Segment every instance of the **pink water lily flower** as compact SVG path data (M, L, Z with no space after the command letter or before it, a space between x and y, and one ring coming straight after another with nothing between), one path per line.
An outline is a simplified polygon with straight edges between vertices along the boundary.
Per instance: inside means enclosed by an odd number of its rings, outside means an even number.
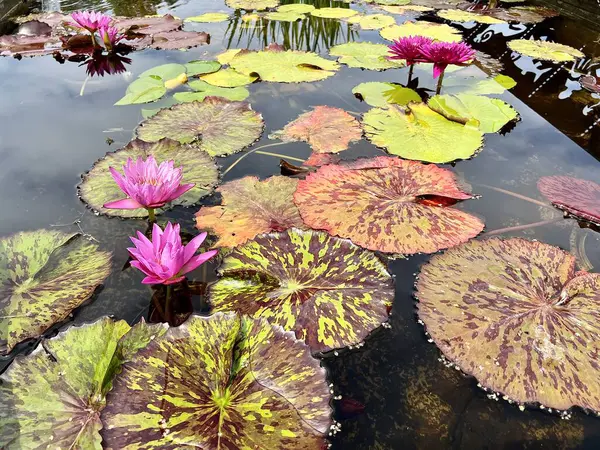
M108 26L109 27L100 27L99 32L101 38L104 43L105 47L110 52L124 37L123 35L119 34L119 30L117 28Z
M159 208L176 199L194 187L195 183L181 184L183 176L183 167L175 168L173 160L165 161L158 165L155 159L151 154L145 161L140 157L134 162L130 157L123 167L124 175L112 167L109 168L113 178L121 190L126 194L127 198L106 203L104 207L110 209L130 209L147 208L152 219L154 209Z
M179 224L173 225L169 222L163 231L157 224L153 225L151 241L142 233L137 231L137 238L130 238L135 247L127 249L133 259L131 265L143 272L146 276L141 282L145 284L173 284L181 281L185 278L185 274L195 269L215 255L218 250L212 250L199 254L195 254L207 235L206 231L192 239L186 246L182 246Z
M475 50L469 45L465 43L434 42L425 46L421 49L423 57L429 62L434 63L433 76L435 78L443 74L448 65L464 65L473 59L475 55Z
M394 60L405 60L407 65L410 66L419 62L425 62L422 52L422 48L432 43L432 39L422 36L410 36L394 40L393 44L388 46L390 55L387 59Z
M71 14L71 18L75 22L71 23L75 26L88 30L92 34L102 28L106 28L110 26L111 17L104 14L100 12L88 11L78 11Z

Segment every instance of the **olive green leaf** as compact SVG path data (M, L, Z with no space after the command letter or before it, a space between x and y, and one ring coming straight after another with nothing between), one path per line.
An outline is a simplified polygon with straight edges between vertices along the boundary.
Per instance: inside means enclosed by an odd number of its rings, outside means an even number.
M486 24L503 24L507 22L487 15L481 14L477 14L472 12L459 10L453 10L447 9L445 10L441 10L437 12L438 16L450 21L457 22L474 22Z
M394 25L384 28L380 31L380 35L385 39L390 40L396 40L403 37L416 36L422 36L430 38L434 40L446 42L460 42L462 38L460 31L457 29L445 24L439 24L423 21L416 22L406 22L400 25Z
M349 8L331 7L322 8L316 9L310 12L311 16L317 17L333 19L343 19L351 17L359 13L358 12Z
M202 80L196 80L188 83L188 86L192 88L196 92L179 92L174 94L173 96L179 103L195 101L202 101L209 96L221 97L233 101L243 101L251 94L245 87L224 88L211 85Z
M390 16L383 14L374 14L361 16L356 15L347 19L348 23L355 24L359 25L362 29L367 30L378 30L395 24L396 23L394 18Z
M241 49L229 49L217 55L216 58L219 63L223 65L228 65L235 56L243 50Z
M210 13L205 13L197 16L189 17L184 20L186 22L211 23L228 21L229 15L225 13L212 12Z
M235 9L254 10L264 10L270 8L276 8L279 4L279 0L225 0L226 5L231 8Z
M520 39L518 40L512 40L508 42L508 47L512 50L523 55L531 57L535 59L557 62L566 62L575 61L576 59L585 57L585 55L580 51L572 47L561 44L538 40L532 40Z
M330 49L330 55L340 57L339 62L355 68L362 68L372 70L383 70L404 67L404 61L396 61L388 60L389 53L388 46L381 44L376 44L368 42L351 42L335 46Z
M188 77L196 76L216 72L221 68L221 64L217 61L213 61L209 60L208 61L200 60L194 60L196 61L191 61L185 65Z
M244 86L254 82L259 78L256 76L251 76L240 73L231 68L226 68L213 73L207 74L200 77L202 80L211 85L224 88L232 88Z
M310 4L303 4L297 3L299 4L290 4L279 6L277 9L278 12L287 12L291 13L304 14L312 12L316 8Z
M358 85L352 90L352 93L371 106L383 108L387 108L391 104L406 105L410 102L422 102L421 98L417 92L411 89L396 84L385 82L366 82Z
M269 20L275 21L294 22L306 18L305 14L297 13L292 11L288 12L277 11L266 14L264 17Z

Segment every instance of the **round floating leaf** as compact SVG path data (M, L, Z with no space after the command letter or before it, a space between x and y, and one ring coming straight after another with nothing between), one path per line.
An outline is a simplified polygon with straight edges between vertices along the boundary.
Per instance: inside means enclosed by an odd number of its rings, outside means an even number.
M380 8L389 13L394 14L404 15L410 12L418 12L420 13L432 11L435 9L430 7L418 5L404 5L402 6L383 6Z
M576 59L586 57L580 50L561 44L545 41L520 39L518 40L512 40L508 42L508 47L512 50L523 55L531 57L535 59L557 62L564 62L575 61Z
M226 183L216 190L222 195L221 206L203 206L196 215L196 225L201 230L211 229L219 238L215 246L220 247L235 247L255 237L259 234L275 231L283 231L292 227L305 228L297 208L293 201L293 194L296 189L298 181L292 178L278 176L274 176L261 181L257 177L249 176Z
M411 102L421 102L422 100L418 93L411 89L396 84L384 82L368 82L357 85L351 92L371 106L383 108L387 108L391 104L395 104L404 106Z
M518 83L512 78L501 74L494 77L481 80L476 79L472 77L449 77L444 80L444 92L478 95L501 94L505 92L506 90L511 89Z
M462 38L460 31L446 24L439 24L423 21L416 22L406 22L400 25L395 25L385 28L380 31L380 35L385 39L390 40L396 40L403 37L416 36L422 36L430 38L434 40L446 42L460 42Z
M312 5L308 4L289 4L287 5L283 5L277 8L277 12L287 12L291 13L304 14L312 12L316 8Z
M600 225L600 185L591 181L565 176L549 176L540 178L538 182L538 188L543 195L556 207L567 212L572 215Z
M229 20L229 15L225 13L211 12L213 13L206 13L199 15L191 17L186 18L185 21L186 22L211 23L222 22Z
M133 81L128 87L125 96L115 103L117 106L148 103L160 99L167 91L164 81L162 79L153 77L144 77Z
M83 180L79 186L79 194L82 200L94 210L107 215L127 218L140 217L147 217L148 213L145 209L126 210L118 209L107 209L102 206L111 201L117 200L125 196L116 184L109 171L109 167L113 167L121 172L128 159L135 160L140 157L145 159L152 154L158 163L173 159L176 167L183 166L183 178L182 183L195 183L195 187L159 211L163 211L175 205L189 206L195 204L203 197L211 193L218 181L218 170L214 161L204 152L194 147L186 145L167 139L162 139L155 143L150 143L135 139L123 148L113 153L107 153L105 157L97 161L89 172L83 176Z
M369 30L378 30L382 28L390 26L396 23L394 18L390 16L382 14L375 14L371 15L359 16L354 16L348 19L348 23L355 24L359 25L362 29Z
M199 77L205 82L214 86L226 88L231 88L244 86L252 83L256 81L258 77L256 76L251 76L240 73L231 68L227 68Z
M164 81L170 80L176 78L187 71L186 66L179 64L170 63L153 67L147 70L140 74L138 78L152 77L156 77L160 78Z
M499 99L491 98L483 96L464 94L456 95L437 95L429 99L428 104L430 108L451 120L466 124L470 120L482 133L494 133L499 131L508 123L518 118L518 113L510 105Z
M467 11L457 10L451 10L447 9L445 10L441 10L437 12L438 16L447 20L455 22L474 22L486 24L502 24L507 22L487 15L478 14Z
M303 14L294 12L287 12L275 11L277 12L272 12L265 15L264 17L269 20L276 21L295 22L303 19L307 17Z
M169 32L154 34L151 47L156 49L175 50L182 50L194 47L196 46L208 44L210 40L210 35L204 32L178 31L173 31Z
M376 44L368 42L350 42L335 46L330 49L330 55L339 57L339 62L355 68L362 68L372 70L383 70L404 67L404 62L388 60L389 52L388 46L381 44Z
M225 0L226 5L231 8L235 9L254 10L264 10L270 8L276 8L279 4L279 0Z
M223 65L228 65L235 56L243 50L241 49L229 49L219 54L216 58L219 63Z
M155 115L141 123L136 130L137 137L147 142L156 142L164 138L174 139L182 143L190 143L196 141L196 146L213 156L224 156L238 152L255 142L262 135L263 125L262 116L251 108L250 104L243 102L231 102L218 97L208 97L202 102L193 102L176 105L168 109L163 109Z
M313 352L322 352L362 342L371 331L387 320L389 308L394 296L393 281L385 266L374 253L364 250L347 240L338 239L321 232L292 229L285 232L260 235L243 245L234 249L224 260L219 269L220 279L210 287L209 299L214 311L234 311L254 317L263 317L287 330L294 331L299 339L304 339Z
M434 257L422 269L418 282L418 314L430 335L447 358L465 372L476 377L481 385L520 403L536 402L553 409L566 410L574 405L600 412L600 373L598 362L600 347L600 275L575 271L575 257L554 246L515 238L506 240L492 239L471 242Z
M495 8L488 10L487 14L493 17L510 22L529 23L539 23L550 17L555 17L559 14L555 11L547 8L534 6L519 6L506 9L504 8Z
M325 437L331 423L330 395L325 371L311 355L305 344L294 339L293 335L262 320L242 318L233 314L216 314L208 317L193 316L179 328L170 328L165 335L157 338L123 365L123 370L114 382L114 388L108 395L103 417L105 425L102 436L107 447L114 449L164 448L247 449L319 449L327 445Z
M323 58L314 53L297 51L281 51L266 50L262 51L253 51L236 54L230 62L231 67L240 72L250 76L257 75L264 81L289 83L319 81L333 76L339 68L338 63Z
M370 158L343 165L326 165L300 181L294 199L306 224L312 228L325 230L331 234L350 239L356 244L369 249L394 254L432 253L464 242L480 233L485 225L479 218L449 206L459 200L471 199L472 195L462 190L451 171L431 165L389 157Z
M301 115L295 120L284 127L284 129L274 133L270 139L280 139L285 142L303 141L308 143L314 152L321 153L337 153L347 149L350 143L360 140L362 136L362 130L358 121L342 109L326 106L317 106L313 110Z
M71 312L89 298L110 273L111 254L106 252L99 251L97 246L78 234L72 234L49 230L38 230L30 232L22 232L0 239L0 354L5 354L11 351L16 344L27 339L38 337L54 324L67 318Z
M312 16L331 19L343 19L351 17L359 13L354 10L348 8L328 7L317 9L310 12Z
M213 86L201 80L196 80L188 83L189 86L197 92L181 92L175 93L173 97L179 102L203 101L206 97L210 96L221 97L233 101L243 101L250 95L249 91L244 87L228 88L224 88Z
M404 107L391 105L386 109L374 108L364 114L363 123L366 137L376 146L384 148L390 153L403 158L438 163L445 163L474 156L483 144L483 136L478 129L470 125L463 125L449 120L431 109L423 103L411 103Z
M117 17L113 18L112 26L117 27L120 32L126 33L131 32L137 34L153 35L153 34L173 31L181 29L183 21L175 18L171 15L168 14L163 16L154 16L134 18L124 17Z
M218 71L221 67L221 64L217 61L207 61L197 60L195 61L191 61L185 65L187 72L188 77L189 77L211 73Z

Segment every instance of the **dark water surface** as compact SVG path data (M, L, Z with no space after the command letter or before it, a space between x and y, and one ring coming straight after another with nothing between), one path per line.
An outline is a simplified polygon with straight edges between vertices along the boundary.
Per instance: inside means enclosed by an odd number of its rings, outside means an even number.
M101 247L114 252L113 272L99 294L74 314L74 323L89 322L107 314L133 322L147 316L152 290L140 284L143 275L133 269L122 270L127 258L128 236L146 227L143 221L95 217L77 198L75 187L96 159L127 144L141 118L141 109L158 107L154 105L112 106L123 95L128 84L146 69L160 64L212 58L226 48L260 48L274 41L290 48L326 53L330 46L352 40L383 42L377 31L356 31L343 22L313 19L294 24L270 23L263 29L242 29L237 12L232 23L186 24L186 29L210 32L211 44L185 52L148 50L127 55L133 60L125 74L86 79L85 68L70 62L60 64L50 57L18 60L0 58L0 235L52 226L74 231L79 227L99 241ZM343 399L334 403L342 431L332 440L334 449L600 449L600 419L576 410L569 421L536 409L522 411L502 400L490 399L473 380L439 361L440 352L430 343L416 320L413 295L414 276L428 257L419 255L390 263L396 278L397 292L389 327L377 330L360 350L342 351L323 359L336 393ZM560 17L535 26L507 25L464 25L467 41L505 63L504 72L519 83L511 92L499 96L520 112L521 120L508 134L486 134L484 149L476 158L449 166L483 197L457 206L485 218L486 231L560 218L562 213L489 188L501 188L543 201L535 186L539 176L568 175L600 182L600 125L587 130L597 119L594 106L600 102L600 95L592 95L578 88L577 73L600 73L600 61L594 60L594 53L600 54L595 34ZM370 108L352 95L351 88L364 81L406 82L406 68L378 73L343 66L337 75L322 82L298 84L257 83L249 86L251 107L263 115L267 129L255 147L271 143L267 136L313 106L326 104L362 114ZM122 15L143 15L169 12L180 17L230 10L219 0L178 1L171 4L152 1L115 1L67 0L43 2L44 10L94 8ZM579 227L576 221L569 219L503 235L533 238L576 252L581 263L600 268L600 234ZM525 36L554 40L583 50L589 58L577 64L553 65L510 54L505 41ZM263 177L279 173L279 158L252 153L222 178L224 182L253 173ZM196 208L170 210L164 217L179 222L192 233ZM343 154L345 158L384 154L364 139ZM307 158L310 152L305 143L290 143L271 150L298 158ZM192 273L194 278L209 282L215 278L213 264ZM419 87L435 88L429 72L418 68ZM487 76L475 66L459 72L481 78ZM239 158L241 154L218 160L224 170ZM305 2L348 7L341 2ZM202 204L215 203L210 196ZM407 18L395 16L399 23Z

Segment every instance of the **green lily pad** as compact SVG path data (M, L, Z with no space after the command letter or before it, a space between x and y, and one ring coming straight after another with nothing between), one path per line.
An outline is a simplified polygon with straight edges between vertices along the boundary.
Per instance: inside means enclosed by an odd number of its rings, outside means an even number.
M221 277L209 290L209 300L214 311L233 311L257 318L262 317L277 325L296 333L297 338L305 340L313 352L322 352L361 343L368 334L387 320L389 307L394 297L393 281L385 266L376 255L355 245L349 241L336 238L322 232L291 229L284 232L259 235L255 239L235 248L223 261L218 270Z
M394 14L404 15L410 12L424 13L435 10L430 7L419 5L414 5L406 4L408 5L396 6L383 6L380 8L389 13Z
M38 230L30 232L22 232L0 239L0 333L0 354L7 354L21 341L39 336L53 325L66 319L72 311L87 300L110 273L111 253L99 251L98 247L79 234L65 233L52 230Z
M185 65L188 77L191 77L211 73L218 71L221 67L221 64L217 61L209 61L197 60L195 61L191 61Z
M169 329L165 335L156 338L123 366L123 371L114 379L114 387L107 397L107 404L102 416L105 426L101 433L107 448L128 450L143 448L264 449L318 449L327 445L326 435L331 424L330 394L325 371L317 360L312 358L305 344L294 339L293 335L262 320L255 320L230 314L215 314L208 317L192 316L180 327Z
M384 82L368 82L357 85L351 92L372 107L387 108L390 104L394 104L404 106L411 102L421 102L422 100L418 93L411 89L396 84Z
M538 40L530 40L520 39L518 40L512 40L508 42L508 47L512 50L525 56L531 57L535 59L557 62L566 62L575 61L576 59L585 57L585 55L580 51L572 47L561 44Z
M444 81L443 91L454 94L461 93L461 94L484 95L496 95L504 93L505 91L513 88L518 83L511 77L500 74L492 78L478 79L473 77L467 78L449 76Z
M201 76L201 80L211 85L224 88L231 88L244 86L255 82L258 78L257 76L253 76L242 74L231 68L225 68L227 69L222 69L216 72Z
M155 143L150 143L135 139L123 148L111 153L107 153L105 157L98 160L89 172L83 176L82 181L78 187L80 198L94 210L103 214L125 218L148 217L146 209L125 210L121 209L107 209L102 206L109 202L125 197L124 193L120 190L109 172L109 167L113 167L121 172L129 157L134 160L140 157L145 159L152 154L159 164L164 161L174 160L176 167L183 166L183 178L182 183L195 183L196 186L168 205L159 210L159 213L176 205L190 206L196 203L203 197L211 193L218 182L218 170L216 164L208 154L198 148L167 139L162 139Z
M202 101L209 96L221 97L231 101L242 101L249 97L250 93L246 88L242 87L228 88L224 88L213 86L201 80L196 80L187 84L197 92L181 92L175 93L173 97L180 103L195 101Z
M423 21L416 22L406 22L400 25L394 25L385 28L380 31L380 35L387 40L396 40L403 37L416 36L423 36L435 40L445 42L459 42L463 39L459 30L448 25L444 24L439 24Z
M173 96L164 98L156 104L157 108L142 108L140 112L143 118L146 119L153 116L158 113L161 109L170 107L181 102L174 98L176 94Z
M359 13L354 10L348 8L330 7L326 7L313 10L310 14L313 16L318 17L332 19L345 19L353 16Z
M479 14L467 11L446 9L447 10L441 10L437 12L438 16L447 20L455 22L474 22L486 24L503 24L507 22L487 15Z
M289 83L319 81L333 76L340 67L337 63L321 57L314 53L298 51L284 51L265 50L261 51L251 51L237 54L230 62L230 66L239 72L251 76L259 76L262 81Z
M339 57L338 61L351 67L372 70L383 70L404 67L404 61L396 61L388 60L389 52L387 45L366 42L351 42L335 46L330 49L330 55Z
M231 8L235 9L254 10L264 10L270 8L276 8L279 4L279 0L225 0L226 5Z
M133 81L128 87L125 96L114 104L119 106L126 105L147 103L155 101L163 97L167 91L163 80L157 77L144 77Z
M229 20L229 15L225 13L212 12L214 13L205 13L197 16L189 17L184 20L186 22L211 23L223 22Z
M287 12L291 13L304 14L312 12L315 8L312 4L290 4L286 5L278 6L277 11L280 12Z
M137 77L140 78L157 77L163 80L163 82L173 79L177 77L182 74L185 74L187 70L185 65L172 63L168 63L170 64L166 64L153 67L145 71Z
M437 163L445 163L474 156L483 144L483 136L479 130L473 126L460 124L449 120L431 109L423 103L411 103L404 107L392 105L387 109L375 108L364 114L363 123L366 137L375 145L386 149L389 153L408 159Z
M450 120L456 121L465 124L470 121L477 126L480 131L484 133L493 133L497 132L508 123L517 119L518 115L517 111L508 104L499 99L482 96L466 94L460 94L456 95L437 95L429 99L428 106L432 109Z
M239 152L256 141L262 133L264 125L261 114L252 110L250 104L243 102L231 102L219 97L206 97L203 102L192 102L175 105L168 109L164 109L152 117L142 122L136 130L137 138L147 142L157 142L164 138L176 140L183 144L195 142L195 146L213 156L224 156Z
M349 18L347 23L355 24L359 25L362 29L367 30L378 30L395 24L396 23L394 18L390 16L383 14L372 14L374 15L354 16Z
M276 21L295 22L307 18L304 14L293 12L286 12L276 11L266 14L264 17L269 20Z

